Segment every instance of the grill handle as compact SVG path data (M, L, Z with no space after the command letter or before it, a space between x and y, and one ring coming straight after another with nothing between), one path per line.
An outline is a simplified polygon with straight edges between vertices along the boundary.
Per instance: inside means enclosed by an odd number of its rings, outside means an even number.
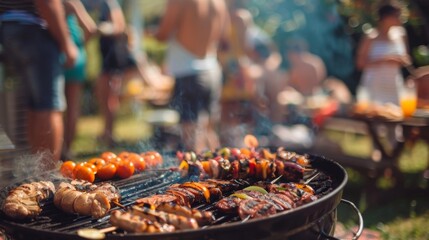
M348 200L342 199L341 198L341 203L347 204L349 206L354 210L358 217L359 225L359 227L357 231L355 232L353 237L352 240L358 240L361 235L364 227L363 218L361 213L354 203ZM337 238L325 233L322 228L321 233L321 235L327 239L332 240L341 240Z

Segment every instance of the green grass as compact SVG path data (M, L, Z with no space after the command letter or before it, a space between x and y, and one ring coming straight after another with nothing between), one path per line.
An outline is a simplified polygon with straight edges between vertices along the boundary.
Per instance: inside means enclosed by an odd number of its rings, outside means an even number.
M376 184L375 194L378 196L376 202L371 202L367 199L372 199L374 196L366 190L365 179L363 175L353 169L347 168L349 179L348 183L344 191L343 197L355 203L359 208L363 215L365 227L379 232L382 239L412 239L418 240L429 239L429 181L422 178L422 171L426 168L428 155L428 145L422 141L418 141L413 145L407 145L399 160L399 168L404 175L404 179L402 183L402 189L395 188L392 179L386 177L382 177L369 184ZM365 135L347 134L332 131L328 133L329 139L340 144L342 150L348 154L360 157L369 157L372 151L372 145L370 139ZM357 223L353 213L347 207L339 206L339 220L350 228Z
M143 141L149 138L152 133L152 127L144 121L144 105L138 105L134 106L134 109L131 109L131 104L125 102L124 107L118 115L114 124L114 135L117 140L121 142L125 142L129 145L137 144L139 141ZM91 115L89 116L83 116L79 119L77 129L77 135L73 144L72 149L79 160L83 160L89 156L108 150L114 151L118 151L121 149L110 149L104 144L97 140L97 136L102 135L104 123L101 115Z

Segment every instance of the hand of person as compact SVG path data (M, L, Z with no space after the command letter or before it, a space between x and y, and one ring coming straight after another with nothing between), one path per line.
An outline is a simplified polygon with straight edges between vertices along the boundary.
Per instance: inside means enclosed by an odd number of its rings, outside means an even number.
M73 42L69 42L65 47L64 50L65 60L64 65L66 68L70 68L74 66L77 58L78 56L78 50L76 46Z
M97 28L100 35L105 36L111 36L115 33L113 24L110 22L101 22L98 26Z

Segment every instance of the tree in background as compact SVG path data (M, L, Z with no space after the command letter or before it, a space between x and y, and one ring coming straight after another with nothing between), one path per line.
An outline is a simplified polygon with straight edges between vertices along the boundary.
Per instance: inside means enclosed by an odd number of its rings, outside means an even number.
M375 19L375 5L380 1L372 0L275 0L268 1L248 0L248 6L255 18L255 22L268 32L273 38L284 57L287 40L291 38L301 38L306 39L310 52L320 56L324 60L329 75L343 80L354 94L360 75L356 70L354 60L357 43L364 32L373 26ZM429 33L428 26L429 16L423 14L424 9L429 9L429 0L407 0L401 1L405 11L404 19L410 42L410 49L416 66L429 65L429 52L427 48L428 40L427 34ZM284 60L283 67L288 68L288 63Z

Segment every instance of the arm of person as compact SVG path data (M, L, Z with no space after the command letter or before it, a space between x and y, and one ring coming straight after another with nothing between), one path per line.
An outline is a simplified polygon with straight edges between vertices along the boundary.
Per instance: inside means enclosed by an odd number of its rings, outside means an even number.
M72 13L76 16L80 26L84 32L85 38L85 42L91 38L96 32L97 28L95 23L91 17L88 13L80 0L68 0L64 2L66 9L69 8Z
M73 66L78 54L77 49L70 37L68 33L68 28L65 19L65 14L63 6L61 0L35 0L34 2L37 10L40 16L46 21L49 32L50 32L59 45L61 50L64 52L66 58L65 65L67 67Z
M369 48L371 43L371 39L367 36L363 36L363 38L360 43L358 47L357 54L356 62L356 66L358 70L363 70L369 63L368 56Z
M108 20L104 22L101 23L98 27L98 29L101 35L106 36L119 36L123 35L126 31L126 23L124 15L120 5L119 4L116 0L106 0L105 4L106 4L107 9L108 13Z
M167 4L166 9L161 22L160 27L156 33L154 37L159 41L163 42L167 41L170 36L176 28L178 23L181 6L181 1L177 0L169 0Z

